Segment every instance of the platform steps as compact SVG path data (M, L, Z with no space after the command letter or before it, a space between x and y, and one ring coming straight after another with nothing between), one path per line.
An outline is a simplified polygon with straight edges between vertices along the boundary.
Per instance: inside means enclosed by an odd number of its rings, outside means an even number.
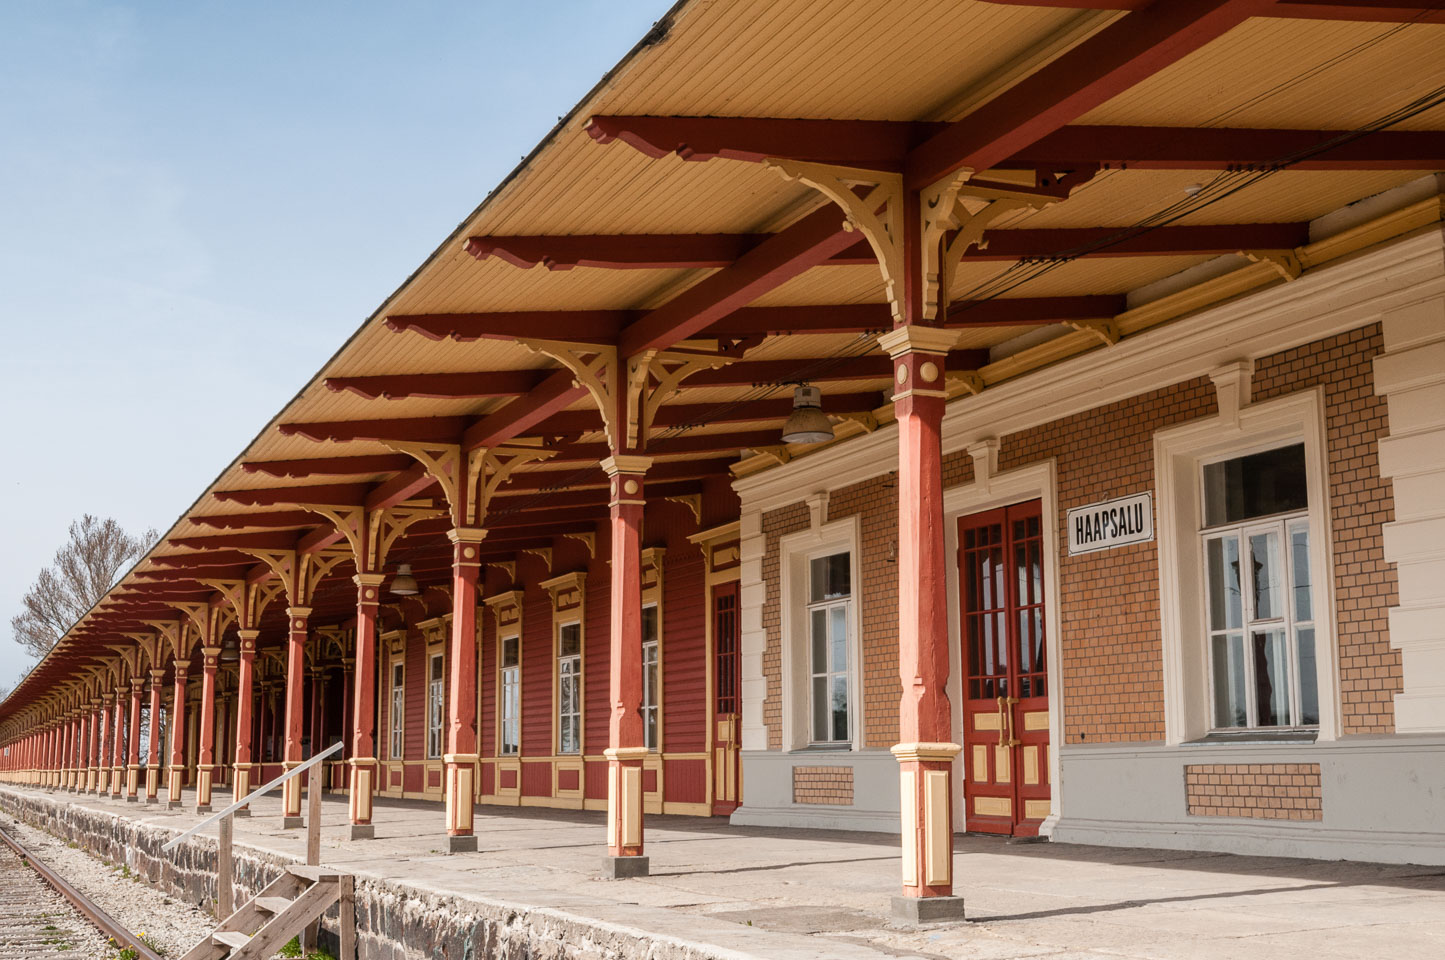
M354 934L354 877L330 868L297 864L288 866L284 872L258 894L222 921L216 930L185 954L182 960L265 960L272 957L290 940L315 925L331 904L341 903L342 960L349 960L353 956L352 941Z

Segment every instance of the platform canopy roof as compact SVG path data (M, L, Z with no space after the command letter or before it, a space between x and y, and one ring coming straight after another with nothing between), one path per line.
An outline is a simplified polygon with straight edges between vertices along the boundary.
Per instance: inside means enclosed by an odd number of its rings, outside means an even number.
M884 181L917 191L966 172L975 203L1002 196L1014 201L951 271L942 323L958 334L947 368L955 401L1161 324L1187 324L1189 313L1441 219L1438 197L1368 225L1332 232L1320 217L1445 169L1445 14L1430 0L829 0L681 0L403 283L197 499L105 599L79 621L0 708L0 720L37 703L188 605L225 606L216 583L245 583L274 594L275 567L257 559L270 550L325 557L346 543L319 507L442 504L440 486L405 449L416 442L457 444L463 450L532 441L556 453L519 466L492 502L483 556L497 561L565 534L592 531L606 514L604 423L584 383L558 363L556 343L614 345L622 357L668 349L717 358L659 396L648 440L650 495L685 497L811 452L779 440L796 382L817 384L841 442L890 422L890 363L875 338L893 325L882 273L868 241L808 179L808 171L843 169L842 187L861 193ZM408 526L386 563L410 562L423 584L448 580L450 519L441 513ZM354 611L353 561L340 559L314 594L312 623L341 623ZM264 644L284 637L284 599L261 617Z

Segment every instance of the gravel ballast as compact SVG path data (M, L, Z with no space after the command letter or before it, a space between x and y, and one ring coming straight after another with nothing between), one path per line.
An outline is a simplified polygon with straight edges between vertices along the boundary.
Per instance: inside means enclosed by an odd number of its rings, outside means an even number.
M178 958L215 927L216 920L195 906L189 905L153 888L118 865L110 865L86 852L4 814L0 814L0 825L30 851L32 855L42 860L131 932L145 935L165 957ZM114 950L96 955L97 959L114 955Z

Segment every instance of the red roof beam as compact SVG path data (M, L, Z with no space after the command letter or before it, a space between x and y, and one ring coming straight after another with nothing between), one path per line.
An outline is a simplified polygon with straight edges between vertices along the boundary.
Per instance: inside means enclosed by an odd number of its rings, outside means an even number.
M298 435L318 442L383 441L424 442L455 442L467 424L463 417L430 417L426 418L411 418L281 423L278 428L284 436Z
M219 500L258 506L305 503L323 504L337 506L362 506L371 490L366 484L327 484L238 490L222 490L213 492L213 496ZM318 517L316 523L324 522Z
M284 529L315 526L319 521L316 515L307 511L297 510L285 510L260 513L224 514L188 517L189 521L200 526L221 529L235 530L257 528Z
M1272 8L1257 15L1274 18L1336 20L1400 23L1445 23L1445 12L1439 0L1356 0L1349 2L1334 0L1280 0ZM999 5L1121 11L1141 10L1152 0L984 0Z
M480 373L408 374L329 377L324 380L325 387L334 392L348 391L365 399L393 399L407 397L430 398L458 398L479 399L520 396L536 388L551 371L545 370L508 370Z
M780 396L775 398L716 404L666 404L659 409L653 423L654 429L756 421L785 420L792 411L792 396ZM602 429L600 415L589 410L576 410L556 414L542 423L540 432L547 434L580 434ZM886 400L880 392L864 392L843 394L824 394L821 407L826 414L845 414L867 412L882 406Z

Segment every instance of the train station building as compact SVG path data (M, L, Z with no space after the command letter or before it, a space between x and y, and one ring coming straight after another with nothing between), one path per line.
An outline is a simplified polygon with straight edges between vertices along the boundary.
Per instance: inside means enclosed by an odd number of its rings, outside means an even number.
M322 782L349 797L349 843L372 843L377 798L425 799L448 851L476 850L476 812L491 805L596 811L596 857L611 878L647 874L647 818L673 813L738 825L898 834L898 914L909 919L963 916L953 838L967 832L1080 843L1402 863L1445 864L1445 87L1445 17L1431 4L1304 1L767 3L684 0L486 197L0 705L6 780L147 803L218 807L339 741ZM282 812L299 818L302 793L292 780Z

